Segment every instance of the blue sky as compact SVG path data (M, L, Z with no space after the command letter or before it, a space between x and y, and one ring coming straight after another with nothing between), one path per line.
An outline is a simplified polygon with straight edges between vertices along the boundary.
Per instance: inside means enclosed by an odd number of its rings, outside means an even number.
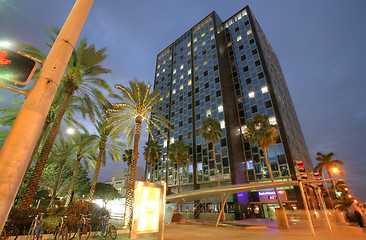
M216 0L187 0L183 1L167 0L102 1L95 1L81 35L99 48L107 47L108 58L103 65L113 72L104 78L111 84L126 84L135 77L141 80L150 82L154 79L155 63L157 54L211 12L216 11L222 20L226 20L248 4L251 8L278 57L289 88L310 154L315 164L315 153L319 151L324 153L335 152L335 159L343 160L346 183L350 186L351 192L359 201L366 202L365 180L366 171L365 158L366 111L364 90L366 86L365 50L366 22L366 2L362 0L337 0L309 1L287 0L276 1L270 0L241 1L237 0L224 1ZM48 52L43 42L48 40L44 30L53 26L61 27L75 1L71 0L58 1L54 0L0 0L0 40L10 40L28 43ZM121 167L122 163L112 164L102 169L100 181L108 181L114 169ZM14 99L7 97L10 93L5 90L0 90L0 108L8 106ZM143 166L144 162L140 160L139 165Z

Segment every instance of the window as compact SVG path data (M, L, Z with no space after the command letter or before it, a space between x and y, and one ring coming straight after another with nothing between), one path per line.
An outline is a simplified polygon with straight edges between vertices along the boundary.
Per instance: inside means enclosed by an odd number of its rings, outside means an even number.
M188 85L189 87L192 83L192 80L190 80L192 79L188 80Z
M206 71L202 74L205 76L209 75L208 74L208 71Z
M198 93L199 91L199 87L196 87L195 89L195 93Z
M212 110L208 109L206 111L206 117L210 117L211 115L211 111Z
M174 137L171 137L170 140L170 144L173 144L174 142Z
M263 72L262 72L258 74L258 79L262 79L264 76Z
M183 79L184 75L182 73L180 76L180 79Z
M249 23L248 19L246 22L245 20L245 25L246 27Z
M252 83L251 78L247 78L246 81L247 86L248 85Z
M202 46L206 45L206 41L203 41L202 44Z
M156 76L158 77L160 74L161 73L157 73Z
M201 35L201 37L204 37L205 36L205 32L204 31Z
M248 30L247 31L247 35L248 35L252 34L252 30L250 29Z
M258 112L258 109L256 105L254 106L252 106L251 109L252 113L254 113Z
M241 45L239 46L239 50L241 50L245 47L242 45Z
M225 127L225 121L223 120L221 120L220 123L221 128L224 129Z
M192 104L190 104L192 103L188 104L188 110L192 109Z
M218 70L218 65L215 65L213 69L214 71Z
M208 96L205 96L205 101L208 102L210 101L210 95L206 95Z
M215 48L215 44L212 44L211 47L211 49L214 49Z
M175 84L176 83L176 79L173 79L172 84Z
M223 105L221 104L219 105L218 106L218 110L219 114L221 112L223 112Z
M188 42L187 45L187 47L190 47L191 46L191 42Z
M252 50L252 55L258 54L257 53L257 49L253 49L255 50Z
M261 89L262 94L263 93L267 93L268 91L268 90L267 86L263 86Z
M194 47L194 51L197 51L197 47L198 46Z
M214 35L211 35L211 40L213 40L215 38Z
M190 68L187 72L188 75L190 75L192 71Z
M252 44L254 43L254 39L253 38L249 40L249 43Z
M191 124L192 122L192 117L189 117L188 120L188 124Z
M245 54L241 56L241 60L244 61L246 59L246 55Z
M237 41L240 41L242 38L240 35L237 37Z
M195 105L198 106L200 105L200 100L196 100Z
M260 65L260 60L256 60L258 61L255 61L255 65L256 67Z
M167 140L164 140L163 145L163 147L167 147Z
M184 67L183 63L180 67L180 69L183 69Z
M183 90L183 85L184 84L180 85L179 89L182 90Z
M203 60L203 66L206 66L208 63L206 59L204 62Z
M246 67L243 67L243 71L246 72L249 70L248 66L244 66Z
M174 90L173 88L172 94L175 94L176 92L175 88Z
M239 27L236 27L235 30L235 32L238 32L239 31Z
M269 100L265 102L265 107L267 108L271 108L272 106L271 101Z
M255 95L254 91L252 91L248 93L249 98L254 98L255 96Z
M197 37L193 39L193 42L196 42L197 41Z
M209 82L206 82L204 85L205 89L209 88Z
M183 101L183 96L180 96L179 99L179 101Z
M183 125L183 121L179 121L179 127L182 127Z
M184 113L183 112L183 108L180 108L179 111L180 114Z
M196 120L200 120L200 114L196 114Z
M277 125L277 121L275 117L270 117L269 119L269 123L272 125Z
M221 96L221 92L222 91L218 90L216 92L216 97L220 97Z
M219 83L220 80L219 77L216 77L215 79L215 83Z
M203 50L202 53L202 55L205 55L206 54L206 50Z
M174 69L173 72L174 75L176 73L176 69Z

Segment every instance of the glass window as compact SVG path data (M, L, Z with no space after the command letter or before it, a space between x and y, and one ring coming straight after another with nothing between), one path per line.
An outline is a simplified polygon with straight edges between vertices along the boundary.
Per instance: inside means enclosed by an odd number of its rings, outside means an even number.
M247 35L248 35L252 34L252 30L250 29L248 30L247 31Z
M190 75L192 71L191 70L190 68L187 72L188 75Z
M277 121L275 117L270 117L269 119L269 123L272 125L277 125Z
M184 84L180 85L180 90L183 90L183 85Z
M211 109L207 109L206 112L206 117L210 117L211 115Z
M268 87L267 86L263 86L261 89L262 94L263 93L267 93L268 91Z
M253 165L253 161L251 160L246 162L247 168L248 170L253 169L254 169Z
M197 41L197 37L195 38L194 38L193 42L196 42Z
M225 127L225 121L223 120L221 120L220 123L221 128L224 129Z
M223 105L221 104L219 105L218 106L218 112L223 112Z
M237 41L240 41L242 38L240 35L237 37Z
M182 65L181 63L180 69L183 69L184 67L183 63Z
M255 95L254 91L252 91L248 93L249 98L254 98L255 96Z
M192 80L188 80L188 86L192 84Z
M191 42L188 42L187 45L187 47L190 47L191 46Z

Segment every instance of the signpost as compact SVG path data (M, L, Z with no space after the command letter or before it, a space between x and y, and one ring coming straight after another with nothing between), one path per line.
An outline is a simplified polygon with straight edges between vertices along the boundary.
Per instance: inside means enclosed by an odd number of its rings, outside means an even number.
M165 210L166 182L157 183L153 183L138 181L136 181L135 184L133 213L133 217L130 234L130 239L142 238L151 237L157 237L161 240L163 240Z

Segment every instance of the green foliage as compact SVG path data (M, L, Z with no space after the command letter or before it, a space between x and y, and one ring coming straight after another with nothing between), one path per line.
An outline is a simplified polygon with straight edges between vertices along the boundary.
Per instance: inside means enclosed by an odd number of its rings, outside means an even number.
M158 162L162 154L162 148L158 143L153 140L151 140L145 143L147 144L144 147L144 152L143 154L144 158L148 163L155 164Z
M16 207L13 207L10 212L8 217L9 221L17 227L21 235L22 234L27 234L32 222L35 216L40 215L40 214L45 212L45 208L37 208L39 209L33 208L29 208L26 210L20 210Z
M201 122L201 129L203 137L206 141L210 141L214 144L219 139L220 139L222 133L222 129L220 124L218 120L210 117Z
M133 149L128 149L126 150L125 150L123 155L122 158L123 162L125 162L128 166L129 167L132 161L132 157Z
M96 185L95 194L95 198L103 199L104 202L108 202L107 201L119 198L121 198L121 195L111 184L101 183L98 182Z
M337 168L340 170L339 174L343 176L343 172L341 168L339 167L344 165L343 161L339 160L331 160L334 155L333 151L328 154L324 154L320 152L315 153L317 154L316 160L320 162L315 166L314 170L319 172L321 175L323 172L324 167L331 179L332 177L332 168Z
M168 154L168 158L170 159L172 163L177 163L179 169L181 167L190 160L189 152L191 147L182 141L177 141L175 142L169 146Z

